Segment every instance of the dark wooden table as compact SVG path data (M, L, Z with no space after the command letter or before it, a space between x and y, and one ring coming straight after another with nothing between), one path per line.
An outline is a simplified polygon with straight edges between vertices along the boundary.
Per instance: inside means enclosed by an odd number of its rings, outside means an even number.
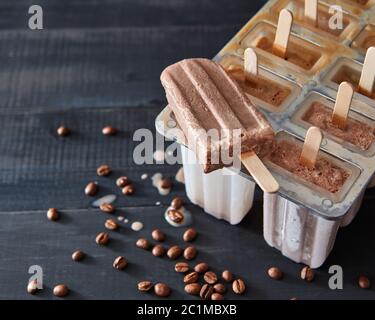
M1 1L0 6L0 131L0 299L53 299L51 290L56 283L65 283L73 290L68 299L146 299L154 296L137 292L136 283L144 279L166 282L174 290L170 298L191 298L184 294L181 276L173 272L174 263L164 258L154 258L150 253L135 248L135 240L142 236L150 238L151 229L158 227L167 233L167 245L180 244L183 230L170 227L163 219L164 208L155 205L156 200L165 205L176 195L185 197L183 185L176 184L171 194L163 197L151 185L150 179L142 182L140 175L159 172L172 178L179 167L164 165L136 166L132 160L133 143L132 134L137 128L144 127L154 130L154 119L166 103L159 79L160 72L169 64L185 57L212 57L263 4L264 0L149 0L99 1L77 0L42 0L37 2L44 8L44 31L32 31L27 28L28 8L35 1L23 0ZM258 190L253 209L240 225L234 226L214 219L194 205L187 205L194 215L194 224L200 234L196 242L199 253L197 261L206 261L218 272L227 268L246 281L248 290L243 299L289 299L294 296L304 299L333 299L338 298L375 299L374 290L360 290L355 280L361 273L375 277L375 239L374 192L367 192L360 214L351 225L339 232L335 248L324 266L317 271L316 281L309 284L297 278L301 266L281 256L279 252L267 246L262 237L262 196ZM95 245L95 235L104 229L103 223L108 217L90 206L91 200L83 194L83 188L90 180L98 180L101 187L100 194L119 193L116 215L122 215L131 221L142 220L146 228L137 233L124 224L119 232L111 232L111 242L106 248ZM25 293L31 264L43 267L45 289L35 296ZM344 291L328 290L328 267L335 263L344 268ZM126 174L135 182L136 192L132 197L121 196L114 185L115 177ZM273 281L266 276L266 269L274 264L285 271L284 281ZM111 267L116 255L125 255L131 263L126 271L120 272ZM96 166L108 163L115 170L109 178L96 178ZM62 220L53 223L45 218L48 207L55 207L62 211ZM116 137L102 137L100 128L109 123L121 130ZM54 132L61 123L72 128L72 135L62 140ZM78 248L85 251L89 257L81 263L71 261L71 253ZM230 292L226 298L235 298Z

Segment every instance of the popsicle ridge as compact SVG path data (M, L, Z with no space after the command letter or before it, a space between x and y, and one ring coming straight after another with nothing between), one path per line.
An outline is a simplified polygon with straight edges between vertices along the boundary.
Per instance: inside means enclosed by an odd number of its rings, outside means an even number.
M183 60L168 67L161 73L161 81L165 89L169 105L173 111L179 124L188 140L188 147L194 150L199 158L203 163L206 172L222 167L221 158L223 151L231 157L233 153L253 151L259 155L270 151L274 135L272 128L262 114L254 107L235 81L225 71L220 65L208 59L199 58ZM219 132L218 136L209 138L202 132L207 132L214 128ZM234 150L240 141L240 151ZM220 159L219 164L210 161L216 159ZM190 146L191 142L197 146Z

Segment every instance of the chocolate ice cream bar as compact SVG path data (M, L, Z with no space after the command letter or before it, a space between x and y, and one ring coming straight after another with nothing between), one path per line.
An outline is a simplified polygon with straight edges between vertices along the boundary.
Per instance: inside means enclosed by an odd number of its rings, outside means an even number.
M187 140L188 147L196 151L197 157L202 164L206 173L231 164L223 162L222 155L239 156L239 154L234 154L238 148L238 153L254 152L261 157L269 153L272 147L274 133L270 125L262 114L256 110L246 95L242 91L238 85L225 71L219 64L207 59L198 58L184 60L167 67L161 75L161 80L165 90L170 107L173 111L179 124L182 129ZM210 136L211 140L207 139L207 133L214 129L218 136Z

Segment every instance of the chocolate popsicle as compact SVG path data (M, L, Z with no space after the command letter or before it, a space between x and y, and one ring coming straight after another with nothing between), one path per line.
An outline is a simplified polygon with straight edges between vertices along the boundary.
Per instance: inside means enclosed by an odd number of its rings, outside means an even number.
M165 89L168 102L176 117L177 121L182 129L187 140L188 147L196 151L198 158L203 165L205 174L229 164L223 163L221 156L224 153L232 156L238 146L240 147L241 159L255 179L262 186L254 175L260 175L250 170L244 160L245 156L254 159L253 154L259 161L256 165L259 172L267 171L267 177L270 187L267 192L275 192L279 188L277 183L255 155L264 156L271 151L274 137L274 133L270 125L262 114L254 107L235 81L230 77L220 65L208 59L199 58L183 60L168 67L161 73L161 82ZM207 131L214 129L219 133L217 138L207 139Z

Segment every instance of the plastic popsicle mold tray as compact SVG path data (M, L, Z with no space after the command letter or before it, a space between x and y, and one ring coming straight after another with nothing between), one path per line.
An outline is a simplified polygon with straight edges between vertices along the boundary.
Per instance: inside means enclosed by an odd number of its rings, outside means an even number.
M333 78L339 67L346 64L358 71L364 58L362 50L356 48L355 42L360 40L359 35L370 24L375 24L375 0L370 0L362 6L353 0L340 1L344 14L344 30L340 32L328 32L305 24L301 15L301 0L269 0L259 12L244 25L213 59L225 68L242 67L244 50L252 46L258 55L259 71L260 76L276 82L291 90L290 95L277 107L249 94L251 99L256 106L260 107L278 135L287 135L298 141L302 141L309 126L298 120L299 108L304 106L312 95L333 105L337 92L337 84ZM321 150L351 170L352 174L342 191L335 195L330 194L304 182L266 163L278 181L281 187L279 193L272 196L278 207L288 204L303 211L304 221L312 223L329 233L321 252L312 251L303 259L294 257L290 251L286 252L278 245L270 243L269 233L278 231L265 228L265 238L270 244L280 249L287 256L296 261L304 261L316 266L322 263L332 247L338 227L346 225L354 218L359 208L365 190L375 170L375 155L373 145L367 152L363 152L346 143L328 134L324 134ZM287 61L273 55L270 51L276 29L279 11L285 7L294 11L295 18L290 39L290 54L302 59L302 63ZM370 124L375 120L375 101L355 92L351 113ZM156 129L163 135L184 145L184 137L176 136L174 127L178 126L170 110L167 106L156 119ZM331 0L319 1L319 10L328 10L329 5L337 5L337 1ZM239 175L252 183L252 177L245 171L241 171ZM230 221L230 217L224 214L220 217ZM208 207L198 201L194 201L204 207ZM237 217L233 221L238 222L241 218ZM277 226L268 222L267 226ZM247 191L252 185L246 185ZM248 202L247 207L252 207ZM285 232L293 230L289 228Z

